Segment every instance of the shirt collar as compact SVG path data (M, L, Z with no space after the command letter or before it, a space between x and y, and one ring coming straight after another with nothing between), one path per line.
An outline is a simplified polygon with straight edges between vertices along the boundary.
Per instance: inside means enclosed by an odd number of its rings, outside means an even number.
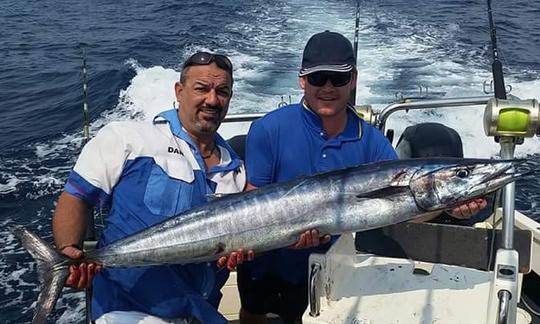
M178 112L175 108L170 110L164 111L155 116L153 120L154 124L160 123L167 122L172 133L176 136L187 141L192 145L191 139L183 127L178 116Z
M353 140L358 140L361 136L361 119L356 113L353 106L347 103L347 121L344 131L334 138L342 141ZM300 104L302 115L308 126L313 130L319 134L325 133L322 126L322 121L320 117L314 112L309 108L305 102L303 97Z
M172 109L160 113L154 117L153 122L154 124L163 123L168 123L172 134L188 143L193 150L198 151L198 147L193 142L191 137L182 125L178 115L178 110ZM217 133L215 135L215 141L218 146L226 149L226 155L220 147L221 157L221 163L213 167L209 172L219 172L237 169L242 163L239 157L225 140ZM205 161L199 161L200 163Z

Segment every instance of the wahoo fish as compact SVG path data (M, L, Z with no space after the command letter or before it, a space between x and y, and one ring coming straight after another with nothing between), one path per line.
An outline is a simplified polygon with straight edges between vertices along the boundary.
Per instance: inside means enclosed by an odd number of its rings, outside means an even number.
M301 233L309 229L318 229L321 234L335 234L368 230L407 221L431 212L446 210L478 197L484 196L525 175L516 171L516 166L526 161L522 160L451 159L414 159L379 162L296 179L291 181L269 185L252 191L228 195L216 199L203 206L186 211L152 227L85 254L85 261L94 261L105 267L121 267L195 263L215 260L241 248L252 249L256 253L292 245L297 241ZM41 288L34 314L33 323L44 323L54 306L68 275L68 266L82 262L67 258L33 233L21 227L12 227L11 230L37 262L37 270L41 283Z

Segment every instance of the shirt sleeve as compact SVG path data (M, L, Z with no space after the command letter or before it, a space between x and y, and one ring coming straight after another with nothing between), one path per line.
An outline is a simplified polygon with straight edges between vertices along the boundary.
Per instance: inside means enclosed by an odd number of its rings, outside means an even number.
M397 160L398 158L397 154L395 150L387 138L383 136L383 140L381 144L378 148L377 156L376 157L376 161L391 160Z
M386 136L378 129L372 126L367 126L371 128L370 129L371 140L370 143L372 144L371 149L371 161L374 162L388 160L397 160L398 156L395 150ZM362 124L364 128L366 124L364 122Z
M92 205L107 206L110 202L110 196L113 188L120 177L128 153L122 137L116 131L113 125L108 125L101 129L94 138L85 145L79 157L73 170L70 174L64 189L70 194L83 200Z
M258 188L273 182L273 165L274 155L271 147L269 134L263 125L264 120L259 120L252 124L248 133L246 143L246 169L248 182Z

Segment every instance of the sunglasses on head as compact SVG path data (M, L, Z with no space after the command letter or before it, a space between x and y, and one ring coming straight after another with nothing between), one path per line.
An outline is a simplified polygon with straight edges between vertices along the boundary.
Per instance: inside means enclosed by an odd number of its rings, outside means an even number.
M218 54L214 54L206 52L197 52L187 59L183 65L183 69L189 66L198 65L208 65L215 62L218 67L227 71L232 74L233 69L231 61L224 55Z
M310 84L314 86L321 87L325 85L329 81L335 87L340 87L344 86L350 82L352 76L352 72L339 72L322 71L318 72L315 72L307 75L307 80Z

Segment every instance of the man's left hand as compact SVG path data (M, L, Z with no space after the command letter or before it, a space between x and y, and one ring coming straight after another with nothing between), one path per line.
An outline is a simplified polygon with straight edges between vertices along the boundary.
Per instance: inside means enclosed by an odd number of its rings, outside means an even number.
M451 216L458 219L469 219L474 215L487 206L487 201L483 198L477 198L457 207L451 210L448 210L447 213Z
M252 261L254 258L254 254L253 250L249 250L246 254L243 249L238 249L237 251L233 252L227 256L222 257L218 259L217 264L218 268L223 268L226 266L229 271L233 271L237 265L241 264L245 261Z

